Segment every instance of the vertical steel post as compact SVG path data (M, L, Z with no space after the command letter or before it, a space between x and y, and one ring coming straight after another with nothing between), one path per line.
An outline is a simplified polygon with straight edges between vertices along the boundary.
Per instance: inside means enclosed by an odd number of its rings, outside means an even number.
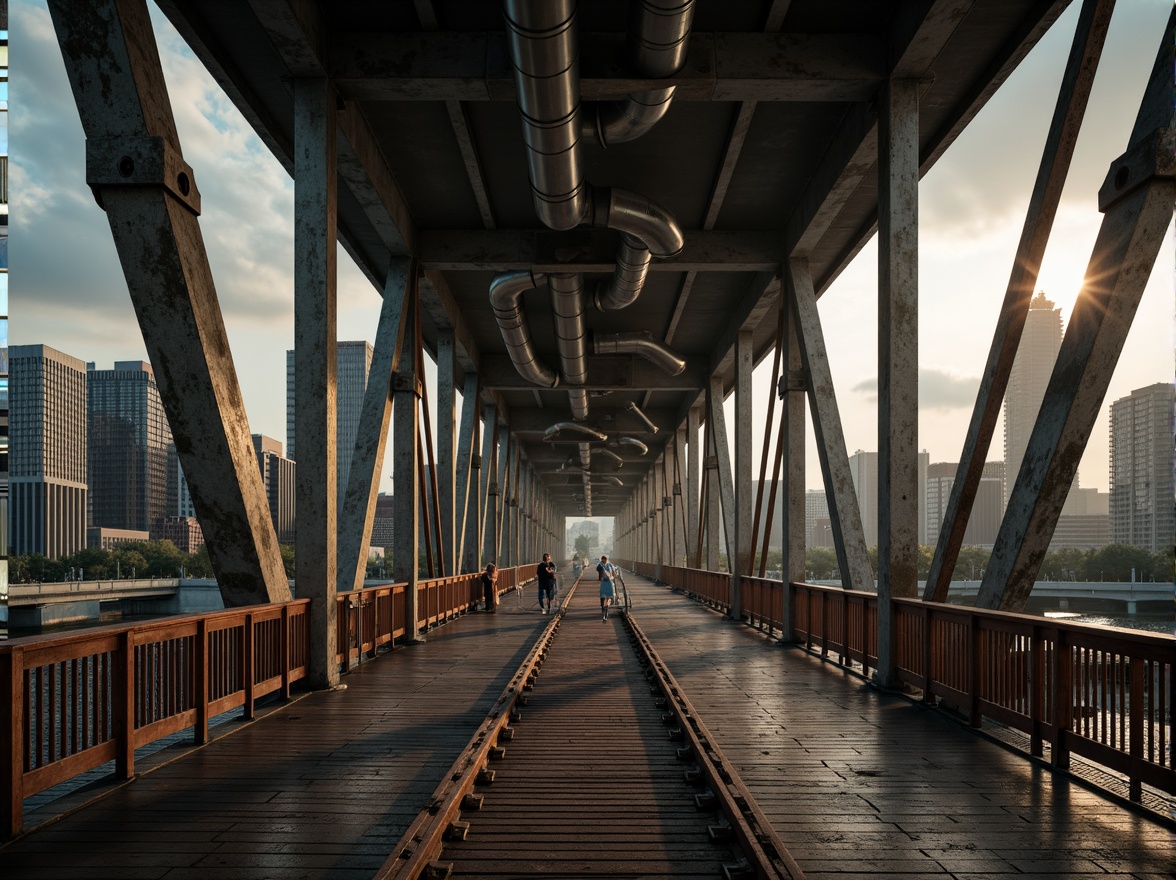
M419 482L419 383L417 375L417 348L419 341L415 333L408 333L412 345L402 358L404 367L395 374L393 381L393 505L396 547L393 556L392 572L394 581L406 583L406 641L413 643L420 641L420 603L418 594L420 518L419 494L422 488ZM413 327L418 308L418 279L414 273L408 280L409 287L404 320L406 327Z
M913 597L917 592L918 568L918 207L919 146L917 80L891 80L884 85L879 116L879 276L878 339L879 492L878 683L885 687L897 685L897 640L893 598Z
M454 333L451 327L438 330L437 345L437 438L436 483L438 491L438 513L440 520L438 542L440 549L441 569L447 576L457 573L457 486L456 422L457 416L456 359Z
M736 620L741 619L742 607L743 577L751 573L752 538L755 490L753 479L752 425L753 421L753 382L752 332L742 329L737 336L735 351L735 402L733 514L734 530L728 528L728 534L734 533L734 542L728 549L731 578L731 616Z

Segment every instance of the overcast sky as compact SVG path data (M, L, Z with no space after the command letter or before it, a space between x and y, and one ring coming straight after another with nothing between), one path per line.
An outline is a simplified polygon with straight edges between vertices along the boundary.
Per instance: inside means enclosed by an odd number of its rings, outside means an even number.
M1077 1L922 182L920 202L920 445L934 461L957 461L1006 284L1077 17ZM10 4L11 86L11 344L43 343L100 366L146 356L106 221L84 182L84 140L47 10L41 0L13 0ZM164 18L153 14L185 158L198 174L203 206L202 227L252 428L285 442L285 350L292 345L293 184ZM1111 161L1122 154L1171 4L1170 0L1119 0L1080 140L1038 286L1062 308L1063 322L1068 320L1100 223L1096 194ZM871 242L819 303L850 453L877 448L876 248ZM1108 488L1107 410L1112 401L1141 386L1173 380L1173 247L1169 231L1080 470L1081 486ZM339 339L372 339L380 298L339 248ZM815 448L809 442L808 485L821 486ZM766 400L770 359L757 372L758 400ZM999 431L989 459L1004 455Z

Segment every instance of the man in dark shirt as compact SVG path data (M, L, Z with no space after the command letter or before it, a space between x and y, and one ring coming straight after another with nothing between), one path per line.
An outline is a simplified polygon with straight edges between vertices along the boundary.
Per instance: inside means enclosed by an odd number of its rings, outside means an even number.
M551 609L551 603L556 589L556 566L552 561L549 553L545 553L542 562L538 565L537 574L540 607L543 614L548 614ZM544 600L546 595L546 604Z

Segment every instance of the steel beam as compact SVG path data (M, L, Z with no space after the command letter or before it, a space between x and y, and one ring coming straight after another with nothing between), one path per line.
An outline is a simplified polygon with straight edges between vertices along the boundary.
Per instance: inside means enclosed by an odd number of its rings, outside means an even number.
M879 116L879 175L878 408L879 466L878 625L878 683L887 688L896 683L897 648L893 598L914 597L918 586L918 177L918 83L913 80L891 80L883 90Z
M417 372L419 338L413 330L408 329L411 348L402 355L403 367L393 377L393 507L396 545L393 554L393 580L406 583L406 637L409 642L420 641L421 608L418 590L419 573L420 511L419 496L422 489L419 480L419 417L420 379ZM403 320L407 329L415 327L418 307L418 279L415 273L410 275Z
M454 335L452 329L441 329L437 338L437 441L436 477L438 488L438 502L441 525L439 540L442 563L441 570L448 575L456 573L458 525L456 520L457 470L456 439L457 398Z
M696 406L689 409L687 415L687 450L685 488L688 507L687 531L689 536L688 543L693 551L687 564L696 567L701 559L701 549L699 533L702 481L707 476L702 470L706 453L703 451L705 446L704 438L700 434L702 418L702 408Z
M200 197L192 169L184 162L146 5L141 2L55 0L49 6L87 142L87 180L107 214L131 298L197 512L203 526L211 560L226 606L283 601L291 596L252 445L249 426L198 221Z
M735 493L733 482L732 460L729 449L725 419L723 390L721 378L713 377L708 385L707 392L708 418L711 428L712 444L714 448L718 499L721 503L723 534L728 556L728 570L734 572L737 551ZM734 602L738 597L733 595L731 615L737 621L739 608ZM734 589L736 580L733 576L732 583Z
M1080 16L1010 276L960 458L923 596L924 600L946 602L947 593L980 482L1051 229L1070 164L1114 5L1114 0L1085 0Z
M865 540L861 513L849 463L844 435L812 280L806 261L798 259L790 262L791 310L797 333L797 343L809 381L808 392L809 406L829 510L832 533L843 585L846 589L873 591L874 575Z
M457 464L457 506L456 521L461 529L456 541L456 552L461 556L460 565L454 565L453 574L478 571L477 549L481 544L477 538L480 501L478 475L480 464L478 453L479 432L478 427L481 405L478 396L478 377L474 374L467 374L462 393L462 407Z
M344 590L358 589L362 587L366 569L366 556L370 541L392 409L391 383L400 363L405 333L404 308L410 276L416 271L408 260L396 259L391 262L385 287L383 303L377 327L372 363L365 393L343 508L339 516L338 556L339 560L338 588Z
M729 568L732 575L732 617L739 621L742 610L742 578L751 573L754 506L755 493L752 444L753 430L752 332L745 329L738 334L736 346L735 384L734 475L733 497L734 541L728 545Z
M1171 36L1176 25L1176 10L1172 11L1126 153L1113 163L1099 194L1100 208L1105 214L1079 294L986 570L976 602L978 607L1020 612L1029 597L1092 429L1161 244L1172 221L1172 208L1176 195L1176 162L1173 147L1176 135L1171 67Z
M586 358L587 368L587 381L581 387L588 391L614 391L621 389L628 391L696 391L705 386L706 378L704 366L695 359L687 358L687 366L679 375L672 376L653 364L636 356L622 355L594 355ZM531 391L536 387L520 375L507 355L483 355L481 373L483 388L492 391Z
M787 641L794 639L794 595L788 584L805 581L805 555L807 540L806 530L805 401L806 388L800 382L796 388L786 382L786 390L782 391L781 440L783 447L776 460L783 462L782 539L783 550L782 567L783 596L782 619L782 640ZM813 380L805 367L799 322L793 308L784 308L783 326L782 377L809 375L810 384ZM765 534L765 555L768 538ZM842 443L842 458L846 452Z

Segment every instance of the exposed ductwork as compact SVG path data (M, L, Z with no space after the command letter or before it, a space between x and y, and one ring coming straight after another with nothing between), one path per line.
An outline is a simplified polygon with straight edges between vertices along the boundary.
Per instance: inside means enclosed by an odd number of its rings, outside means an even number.
M669 78L679 72L685 63L687 43L692 21L694 0L643 0L634 4L627 46L631 66L639 75L650 78ZM598 104L584 116L583 135L594 138L604 147L638 138L655 125L667 112L674 93L673 87L631 93L625 100Z
M646 330L611 334L595 334L593 338L593 349L595 354L629 354L641 356L654 363L671 375L678 375L686 368L686 361L675 354L663 344L655 341Z
M627 409L634 413L636 416L648 426L653 434L657 434L659 430L658 426L654 424L634 402L630 401L627 405Z
M593 440L604 441L608 439L608 435L602 432L596 430L586 425L574 422L561 422L552 425L545 430L544 436L543 440L548 441L552 440L564 431L574 431L590 436ZM590 465L590 461L584 463L585 468Z
M554 316L556 338L564 381L571 386L583 385L587 379L587 349L583 299L583 279L581 274L553 274L547 276ZM588 394L584 389L569 388L568 393L573 419L584 420L588 415Z
M617 230L622 233L616 268L612 279L602 285L595 296L595 305L602 310L617 310L632 304L642 291L652 257L665 258L676 256L684 247L684 237L674 218L660 205L645 197L623 190L608 188L599 190L594 195L593 225Z
M607 449L597 449L593 450L593 455L602 455L611 458L617 465L619 467L623 465L624 461L619 455Z
M615 439L614 445L626 445L638 449L641 455L647 454L649 448L642 442L633 437L623 436Z
M619 477L608 475L601 478L603 482L606 482L616 486L622 486L625 484L623 482Z
M524 270L502 273L494 278L490 287L490 298L495 317L513 363L522 377L535 384L554 388L559 382L559 375L537 359L525 316L522 299L523 293L545 283L543 275Z

